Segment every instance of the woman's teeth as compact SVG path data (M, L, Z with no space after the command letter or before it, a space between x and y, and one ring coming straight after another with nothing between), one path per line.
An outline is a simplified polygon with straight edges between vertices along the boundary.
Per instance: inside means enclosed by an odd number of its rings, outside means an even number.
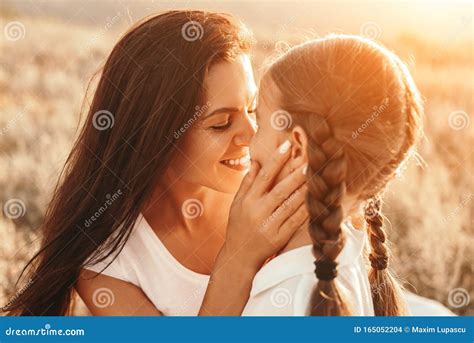
M247 164L250 160L250 156L248 155L238 159L231 159L222 161L222 163L229 165L243 165Z

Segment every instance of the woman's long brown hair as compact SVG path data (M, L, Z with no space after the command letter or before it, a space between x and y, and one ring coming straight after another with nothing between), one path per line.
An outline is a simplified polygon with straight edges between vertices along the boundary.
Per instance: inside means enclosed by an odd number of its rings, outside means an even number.
M273 63L263 77L262 82L274 82L279 92L279 106L291 116L293 125L299 125L307 132L308 180L307 205L310 217L309 232L313 241L313 253L316 259L316 275L319 279L311 299L311 315L351 315L351 305L339 289L337 282L336 259L344 245L344 233L340 228L346 215L341 204L348 194L361 203L366 203L365 216L371 249L369 257L371 268L369 274L375 315L405 315L405 306L400 295L400 287L388 269L389 254L381 211L381 193L406 158L420 135L423 110L421 97L407 69L397 56L382 46L362 37L343 35L331 35L325 38L313 40L292 49Z
M127 240L142 208L173 156L177 142L174 136L192 116L196 107L205 103L204 79L210 67L215 63L232 59L239 54L249 52L250 41L245 29L228 15L198 11L170 11L144 20L126 33L115 46L105 64L85 122L63 169L41 227L42 237L41 247L24 268L19 280L23 280L27 286L15 295L4 309L10 315L62 315L70 313L75 283L84 264L103 260L112 254L117 255Z

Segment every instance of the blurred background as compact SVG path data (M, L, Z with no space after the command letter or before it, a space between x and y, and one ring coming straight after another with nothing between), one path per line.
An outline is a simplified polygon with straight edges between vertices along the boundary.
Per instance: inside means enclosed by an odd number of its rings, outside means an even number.
M253 32L257 41L254 57L254 66L257 77L266 59L276 51L330 32L359 34L381 42L396 53L407 63L426 101L425 138L417 151L424 161L414 157L390 185L385 197L384 213L387 217L389 238L394 256L392 266L411 292L439 301L458 315L474 315L473 259L474 233L473 217L474 207L473 148L474 144L473 103L474 69L473 1L341 1L288 1L284 2L252 1L214 1L210 2L180 1L91 1L1 0L0 6L0 159L0 304L7 304L22 266L37 248L38 229L58 176L76 135L81 111L87 108L86 88L93 75L99 70L112 47L126 30L142 17L168 9L189 8L230 12L244 21Z

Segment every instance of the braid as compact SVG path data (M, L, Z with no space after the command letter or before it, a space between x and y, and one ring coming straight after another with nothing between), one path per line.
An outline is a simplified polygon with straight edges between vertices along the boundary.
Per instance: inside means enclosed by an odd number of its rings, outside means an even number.
M369 259L372 267L369 273L369 280L371 287L375 315L380 316L397 316L406 314L405 305L401 299L401 291L400 287L388 269L389 256L386 244L386 235L383 226L383 217L381 213L381 196L375 195L367 204L365 210L365 220L367 222L371 248Z
M396 316L403 315L408 312L401 293L401 287L388 268L389 256L389 250L386 244L386 234L383 225L383 217L381 212L382 202L381 196L378 194L370 198L365 209L365 219L368 227L371 249L369 259L372 267L369 273L369 281L371 285L375 316ZM420 117L422 110L420 103L420 99L417 99L417 93L412 90L417 88L412 83L411 77L404 66L398 58L393 58L398 67L404 84L405 104L404 112L407 117L407 124L405 130L405 138L399 150L389 163L378 172L378 177L383 179L378 182L379 192L392 177L396 169L394 166L399 165L401 161L405 159L409 149L416 141L421 126ZM375 182L375 177L368 183Z
M349 309L335 282L337 274L337 265L336 258L340 253L344 245L345 238L341 229L341 224L344 216L341 204L342 199L346 191L345 184L346 170L347 170L345 154L341 143L335 139L326 121L320 116L312 115L306 126L310 131L308 142L308 184L307 205L310 217L309 232L313 242L313 254L316 259L315 264L315 272L319 281L311 297L311 315L350 315Z

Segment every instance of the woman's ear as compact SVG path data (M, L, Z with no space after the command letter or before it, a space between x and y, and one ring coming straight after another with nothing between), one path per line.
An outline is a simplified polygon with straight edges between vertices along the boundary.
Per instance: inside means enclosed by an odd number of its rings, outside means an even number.
M291 138L293 142L292 146L291 157L291 169L295 169L302 165L302 164L307 162L307 150L308 138L306 133L301 126L295 126L292 130L291 134Z

